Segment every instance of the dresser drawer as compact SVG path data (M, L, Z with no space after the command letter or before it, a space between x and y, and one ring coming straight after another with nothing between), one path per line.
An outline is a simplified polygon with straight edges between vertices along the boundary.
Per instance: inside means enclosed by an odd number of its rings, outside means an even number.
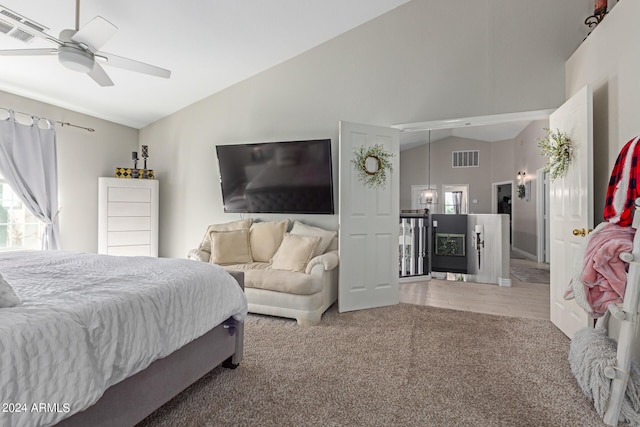
M120 231L132 231L151 230L151 218L147 216L132 217L128 216L117 216L113 217L108 217L107 222L107 227L109 232Z
M120 202L108 202L108 217L123 216L151 216L151 203Z
M146 245L150 244L151 240L151 235L150 231L121 231L117 232L107 232L107 246Z
M108 202L151 202L151 190L148 188L120 187L109 187L108 192Z

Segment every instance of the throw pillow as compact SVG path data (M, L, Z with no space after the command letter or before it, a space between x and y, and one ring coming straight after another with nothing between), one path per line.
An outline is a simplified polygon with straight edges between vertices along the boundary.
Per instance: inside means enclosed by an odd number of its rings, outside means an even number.
M319 244L321 239L320 237L297 235L289 233L285 234L281 244L273 258L271 268L278 270L284 270L304 272L307 264L313 256L314 252Z
M319 228L306 225L298 221L295 221L290 234L312 236L316 236L321 238L320 244L319 244L314 253L314 257L323 254L329 246L334 237L338 234L334 231L330 231Z
M286 219L281 221L256 222L251 225L250 232L250 243L253 260L257 262L270 262L281 243L288 226L290 220Z
M12 288L0 274L0 308L4 308L13 307L20 305L21 301Z
M212 251L209 262L221 265L249 263L253 261L251 253L249 238L249 229L245 229L230 231L212 231L210 235Z
M214 224L209 226L201 243L198 250L205 251L211 253L211 244L210 235L212 231L230 231L244 229L248 229L251 225L253 219L246 219L220 224Z

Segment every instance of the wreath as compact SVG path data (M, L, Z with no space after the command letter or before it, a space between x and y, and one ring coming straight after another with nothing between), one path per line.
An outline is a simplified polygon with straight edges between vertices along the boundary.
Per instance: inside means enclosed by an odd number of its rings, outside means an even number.
M542 155L550 157L544 170L549 172L552 181L565 176L572 161L573 149L571 141L567 136L558 129L555 133L548 128L544 128L547 134L547 136L539 140L538 146L541 150Z
M380 143L369 147L362 146L353 153L355 157L352 161L358 173L358 176L361 181L371 188L378 186L384 186L386 182L387 171L393 172L392 164L390 159L395 155L386 151Z

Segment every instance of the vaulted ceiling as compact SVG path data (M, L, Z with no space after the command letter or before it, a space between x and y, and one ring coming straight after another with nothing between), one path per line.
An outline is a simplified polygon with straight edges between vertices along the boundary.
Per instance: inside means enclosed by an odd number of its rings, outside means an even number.
M253 0L163 1L85 0L80 3L79 25L80 29L95 17L100 16L117 27L118 31L99 50L160 67L172 71L168 79L138 73L107 65L102 66L115 85L103 88L85 74L62 67L56 56L0 56L0 90L34 99L136 128L140 128L314 47L407 2L409 0ZM57 38L62 29L75 29L76 0L1 0L4 8L46 28L44 32ZM28 43L0 33L0 49L57 48L56 44L38 37ZM0 21L11 24L6 19L0 12Z

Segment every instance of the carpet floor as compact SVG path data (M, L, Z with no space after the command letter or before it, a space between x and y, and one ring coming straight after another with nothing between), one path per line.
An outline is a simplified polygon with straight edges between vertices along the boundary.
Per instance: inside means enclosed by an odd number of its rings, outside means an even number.
M572 377L567 360L569 340L548 321L482 314L415 305L402 304L394 306L339 314L334 305L324 314L321 325L314 327L301 327L291 320L249 314L246 324L244 360L236 370L217 368L140 423L139 427L162 426L483 426L600 426L604 425Z

